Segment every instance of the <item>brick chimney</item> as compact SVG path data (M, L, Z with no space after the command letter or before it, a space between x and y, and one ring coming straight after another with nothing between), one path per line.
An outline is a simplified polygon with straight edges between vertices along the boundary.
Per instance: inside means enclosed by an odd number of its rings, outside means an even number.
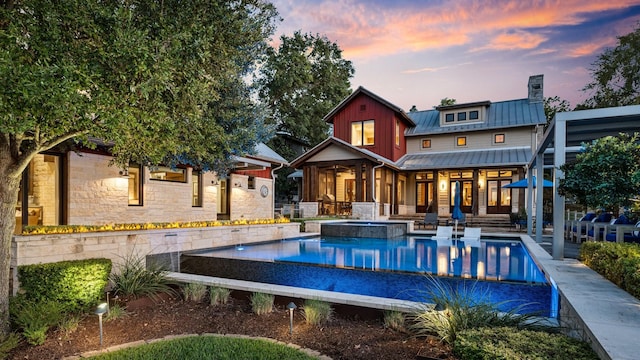
M528 98L530 103L538 102L542 102L544 100L543 95L543 76L545 76L541 74L539 75L534 75L529 77L528 86Z

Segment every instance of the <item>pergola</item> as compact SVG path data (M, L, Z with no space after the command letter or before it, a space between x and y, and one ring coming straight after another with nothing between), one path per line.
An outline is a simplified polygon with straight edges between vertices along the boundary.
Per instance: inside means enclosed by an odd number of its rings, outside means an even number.
M537 175L535 189L534 188L532 176L528 176L529 181L526 193L528 208L528 224L533 224L532 203L533 191L536 190L536 219L543 219L543 171L545 167L553 169L553 236L552 253L553 259L562 260L564 251L565 203L564 197L559 195L557 189L559 182L564 176L560 168L564 163L575 159L577 153L582 152L582 144L607 136L615 136L621 133L633 134L640 131L640 105L618 107L557 113L544 133L543 138L527 167L528 174L533 174L534 170ZM542 221L536 221L535 230L535 238L537 242L542 242ZM528 225L528 233L532 236L532 227Z

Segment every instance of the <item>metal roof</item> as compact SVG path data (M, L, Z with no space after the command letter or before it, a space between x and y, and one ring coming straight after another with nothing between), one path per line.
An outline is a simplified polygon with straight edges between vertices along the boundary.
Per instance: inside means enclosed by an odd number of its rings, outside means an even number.
M265 161L267 161L273 164L282 164L289 165L288 161L280 155L265 144L261 142L255 145L255 152L246 156L248 156Z
M372 161L387 165L389 167L396 169L398 168L395 162L371 151L354 146L345 141L332 136L331 136L310 150L301 155L290 163L290 167L297 168L300 166L310 158L323 151L330 146L339 146Z
M440 111L436 110L431 110L411 112L407 114L416 124L416 126L407 130L405 136L413 136L450 133L465 132L494 129L502 129L514 127L542 125L546 123L546 119L542 102L531 102L526 97L525 99L513 100L489 103L485 102L487 109L486 120L482 122L477 122L457 123L453 125L440 126ZM456 105L456 108L472 107L478 105L478 103Z
M435 153L427 152L407 154L398 161L400 168L404 170L435 170L455 168L475 168L501 166L519 166L526 165L529 161L532 155L531 147L519 147L517 148L510 148L490 150L473 150L449 152L441 152Z

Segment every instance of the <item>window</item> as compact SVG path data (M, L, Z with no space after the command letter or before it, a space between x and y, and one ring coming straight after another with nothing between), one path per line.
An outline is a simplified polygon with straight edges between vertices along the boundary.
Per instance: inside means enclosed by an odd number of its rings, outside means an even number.
M422 148L424 148L422 149L431 148L431 139L423 139L422 142Z
M353 122L351 130L352 140L351 142L353 146L374 145L374 120L369 120L365 121Z
M450 113L445 115L445 122L453 122L455 120L454 115L453 113Z
M470 111L469 114L469 119L472 120L478 120L479 118L479 113L476 109L475 111Z
M203 207L202 190L202 172L197 170L192 170L192 207Z
M128 205L133 206L143 206L143 199L142 195L143 193L142 168L139 166L130 166L128 169Z
M460 121L465 121L466 119L467 113L465 112L458 112L457 115L457 120Z
M172 169L168 167L160 166L150 170L150 179L153 180L169 181L174 182L181 182L186 183L186 169Z
M256 187L255 177L253 176L249 176L248 179L248 189L255 189Z
M400 145L400 124L399 120L396 120L395 129L395 145L398 146Z
M466 146L467 144L467 137L465 136L461 136L456 138L456 145L459 146Z
M505 143L505 134L495 134L494 137L494 143L496 144L500 144Z

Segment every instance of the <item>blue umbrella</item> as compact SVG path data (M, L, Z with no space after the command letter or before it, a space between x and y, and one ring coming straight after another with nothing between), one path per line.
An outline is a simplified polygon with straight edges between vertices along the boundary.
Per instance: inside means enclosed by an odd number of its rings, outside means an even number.
M454 221L455 225L455 234L457 238L457 231L458 221L464 217L464 215L462 212L460 207L461 199L460 184L457 180L455 184L454 205L451 216Z
M528 186L528 180L527 178L502 186L502 188L527 188ZM553 183L549 180L543 179L543 187L548 188L553 187ZM536 178L534 175L532 179L533 181L533 188L536 188Z

